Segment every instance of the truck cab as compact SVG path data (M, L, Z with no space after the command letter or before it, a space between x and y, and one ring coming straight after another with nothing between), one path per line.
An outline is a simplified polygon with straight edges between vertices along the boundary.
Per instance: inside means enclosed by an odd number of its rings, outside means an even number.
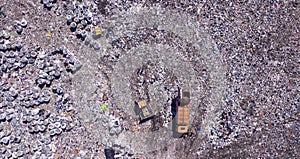
M178 100L177 98L178 106L184 106L189 105L190 101L190 92L187 90L185 90L179 89Z

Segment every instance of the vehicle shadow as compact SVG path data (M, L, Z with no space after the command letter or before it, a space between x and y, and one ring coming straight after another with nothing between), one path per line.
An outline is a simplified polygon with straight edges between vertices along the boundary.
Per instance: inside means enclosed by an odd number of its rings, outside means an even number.
M174 138L178 138L182 137L182 134L179 134L176 130L177 127L176 122L177 118L176 113L177 115L176 106L176 102L178 99L178 97L177 97L173 99L172 100L171 105L172 121L172 128L173 136Z

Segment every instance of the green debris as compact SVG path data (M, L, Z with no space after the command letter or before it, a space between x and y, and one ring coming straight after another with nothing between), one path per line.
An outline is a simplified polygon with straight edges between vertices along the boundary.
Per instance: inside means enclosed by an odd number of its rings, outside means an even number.
M97 39L101 37L102 33L102 31L100 27L94 27L96 28L92 28L92 35L94 39Z
M102 111L106 111L108 108L107 109L108 103L106 102L100 106L100 110Z
M2 16L6 17L6 15L2 9L0 7L0 15L4 15Z

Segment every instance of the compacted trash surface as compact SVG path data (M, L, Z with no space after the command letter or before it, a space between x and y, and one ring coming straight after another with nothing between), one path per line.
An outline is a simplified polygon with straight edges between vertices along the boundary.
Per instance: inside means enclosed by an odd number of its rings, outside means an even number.
M232 1L202 0L196 1L186 0L58 0L1 0L0 8L0 158L19 158L54 159L69 158L102 159L107 158L132 159L233 158L300 158L299 149L300 107L300 2L296 0L254 0ZM181 88L187 89L190 93L190 102L188 106L188 134L176 134L176 103L179 99L178 95ZM146 100L147 107L151 112L151 118L142 121L136 110L137 102Z

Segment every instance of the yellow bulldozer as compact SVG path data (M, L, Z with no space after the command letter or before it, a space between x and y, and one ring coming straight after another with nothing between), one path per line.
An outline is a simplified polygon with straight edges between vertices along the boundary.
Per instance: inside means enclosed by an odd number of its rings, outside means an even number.
M136 102L136 105L135 110L136 114L138 114L140 118L140 123L142 123L154 117L153 111L152 111L151 107L147 104L146 100L141 100L143 101Z

